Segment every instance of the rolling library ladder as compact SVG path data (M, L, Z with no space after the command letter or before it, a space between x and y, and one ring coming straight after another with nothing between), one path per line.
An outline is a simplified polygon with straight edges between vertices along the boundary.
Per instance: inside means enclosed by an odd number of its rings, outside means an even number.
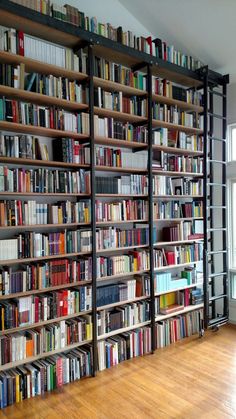
M226 149L227 109L226 105L227 99L227 85L229 82L229 77L225 76L220 80L212 79L211 74L207 66L201 69L202 77L203 75L204 95L204 161L205 165L204 176L204 278L204 328L212 328L216 330L222 325L228 321L228 283L227 260L227 198L226 194L227 190L226 179Z

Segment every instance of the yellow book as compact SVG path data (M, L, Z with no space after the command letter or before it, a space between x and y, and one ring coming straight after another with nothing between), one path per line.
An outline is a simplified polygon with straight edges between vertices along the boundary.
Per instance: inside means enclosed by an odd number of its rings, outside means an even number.
M16 403L20 402L20 388L19 383L20 385L19 380L19 374L16 374L15 379L15 383L16 399Z
M133 261L133 269L134 271L138 271L138 262L137 258L134 258Z

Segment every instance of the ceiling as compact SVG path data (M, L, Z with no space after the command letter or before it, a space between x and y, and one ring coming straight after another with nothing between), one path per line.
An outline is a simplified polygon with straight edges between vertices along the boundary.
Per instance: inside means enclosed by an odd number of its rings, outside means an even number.
M229 72L231 82L236 82L236 0L145 0L119 0L121 4L139 20L154 36L159 37L171 44L181 51L200 59L204 63L208 64L210 68L225 74Z

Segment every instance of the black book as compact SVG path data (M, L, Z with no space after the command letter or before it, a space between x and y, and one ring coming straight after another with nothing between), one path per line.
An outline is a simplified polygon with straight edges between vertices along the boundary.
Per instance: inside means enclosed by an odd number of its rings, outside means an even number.
M157 57L161 59L163 59L162 50L162 43L161 39L157 38L153 40L154 44L155 44L156 48Z
M117 29L117 42L123 43L123 30L121 26L120 25Z

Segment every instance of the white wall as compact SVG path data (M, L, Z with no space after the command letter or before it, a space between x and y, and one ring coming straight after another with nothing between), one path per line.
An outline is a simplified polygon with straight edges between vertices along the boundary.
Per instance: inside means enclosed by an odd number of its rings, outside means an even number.
M80 11L85 13L87 16L91 17L96 16L99 22L104 23L108 23L108 22L116 27L121 26L125 30L131 30L135 35L140 36L140 35L147 36L151 33L117 0L67 0L65 3L65 0L56 0L57 4L63 5L66 3L72 6L77 7Z

